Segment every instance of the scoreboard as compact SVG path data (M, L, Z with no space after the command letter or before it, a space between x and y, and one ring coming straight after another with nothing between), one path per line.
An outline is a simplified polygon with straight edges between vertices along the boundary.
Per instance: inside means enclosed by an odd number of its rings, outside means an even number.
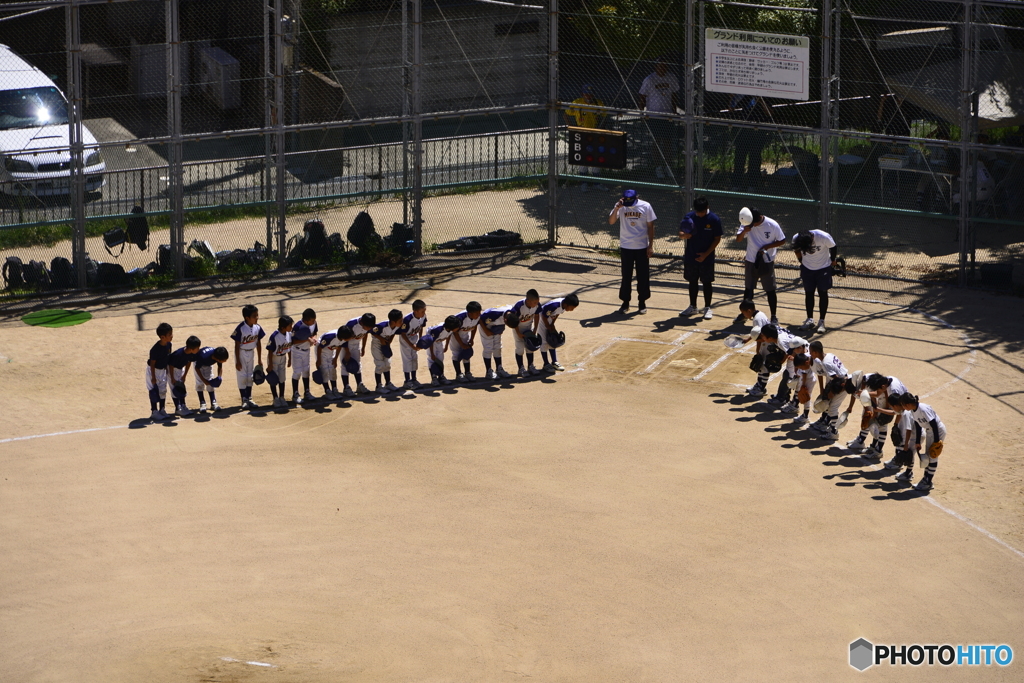
M627 135L623 132L568 126L569 148L568 164L615 169L622 169L626 168Z

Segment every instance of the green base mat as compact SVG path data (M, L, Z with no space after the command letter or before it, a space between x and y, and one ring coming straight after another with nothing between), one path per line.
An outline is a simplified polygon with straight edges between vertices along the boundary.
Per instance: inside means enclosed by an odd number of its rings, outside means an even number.
M58 309L37 311L25 315L21 319L25 324L52 328L63 327L81 324L91 319L93 315L86 311L77 311Z

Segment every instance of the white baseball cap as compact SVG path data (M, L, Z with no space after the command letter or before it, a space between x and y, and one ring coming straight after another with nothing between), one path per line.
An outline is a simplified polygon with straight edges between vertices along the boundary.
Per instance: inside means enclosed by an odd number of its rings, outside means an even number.
M742 207L739 213L739 221L742 226L747 226L753 223L753 215L750 209L746 207Z

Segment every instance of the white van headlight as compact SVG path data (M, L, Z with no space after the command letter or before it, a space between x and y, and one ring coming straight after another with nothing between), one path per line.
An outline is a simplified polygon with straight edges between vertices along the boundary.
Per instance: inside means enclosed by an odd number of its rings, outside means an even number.
M4 158L4 166L7 171L13 173L32 173L35 171L35 167L28 161L21 159L9 157Z
M100 163L101 160L99 151L91 151L85 158L84 165L88 167L88 166L92 166Z

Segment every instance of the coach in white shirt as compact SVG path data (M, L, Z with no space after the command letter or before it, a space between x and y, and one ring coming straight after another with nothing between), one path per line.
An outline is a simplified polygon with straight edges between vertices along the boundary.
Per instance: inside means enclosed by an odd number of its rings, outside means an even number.
M817 333L826 332L825 323L829 300L828 290L833 286L833 268L837 255L837 245L829 233L816 229L800 231L793 239L794 252L801 265L800 270L805 293L805 304L807 316L803 326L809 328L814 326L814 293L818 291L820 315L817 326Z
M654 227L657 216L649 203L638 198L635 190L627 188L608 216L608 224L613 225L617 219L620 223L620 237L621 281L619 297L622 302L619 313L625 314L630 308L632 275L635 267L637 280L638 314L646 313L646 302L650 295L650 258L653 253Z
M786 236L778 222L762 214L756 209L748 209L744 207L740 212L740 221L742 226L737 233L736 242L741 242L746 239L744 300L753 301L754 289L759 279L766 294L770 310L772 324L778 324L777 313L777 297L775 273L776 248L785 244Z

